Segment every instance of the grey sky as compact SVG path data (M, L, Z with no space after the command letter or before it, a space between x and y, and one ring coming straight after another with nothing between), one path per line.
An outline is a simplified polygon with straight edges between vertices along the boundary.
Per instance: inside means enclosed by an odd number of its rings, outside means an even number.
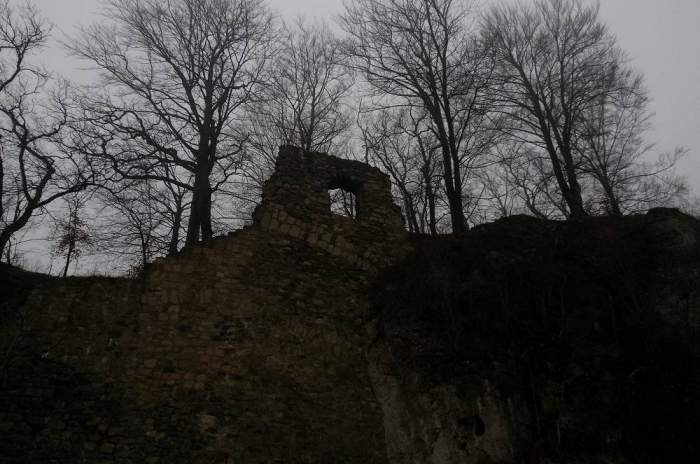
M653 99L651 110L656 114L653 120L655 130L650 134L650 142L655 142L657 151L669 151L679 145L687 147L691 151L681 163L678 171L687 176L694 191L700 194L700 131L697 123L700 112L700 58L697 47L700 43L700 28L697 23L700 18L700 0L601 0L601 15L618 37L619 42L633 59L636 67L645 73L647 84ZM34 0L34 2L55 25L54 37L59 37L64 33L73 34L77 25L90 23L99 7L98 0ZM342 10L342 0L272 0L267 3L284 18L291 18L300 14L312 18L331 18ZM48 67L70 78L81 81L89 78L89 74L77 70L80 64L68 59L60 46L52 46L43 54L42 59ZM498 0L486 0L482 3L490 3Z
M647 85L653 98L652 109L655 114L653 121L655 128L651 141L657 142L657 150L670 150L677 145L685 146L691 151L681 165L679 171L688 177L696 194L700 194L700 127L697 120L700 115L700 54L697 49L700 42L700 29L697 24L700 17L700 0L601 0L601 13L617 36L620 44L631 56L636 67L645 73Z
M601 0L601 16L615 33L621 46L628 52L637 68L645 73L647 85L653 100L652 105L654 129L649 135L649 142L656 142L656 152L671 151L677 146L687 147L690 151L686 158L680 163L678 171L687 177L695 194L700 194L700 131L698 125L700 110L700 59L697 48L700 43L700 0ZM70 58L55 40L67 34L74 35L78 25L86 25L100 18L95 14L99 8L99 0L32 0L55 26L53 40L39 58L48 68L68 78L81 82L89 81L92 77L90 73L80 69L84 64ZM342 0L269 0L268 5L287 20L299 14L311 18L331 18L342 11ZM46 243L40 241L29 245L28 253L39 261L46 261ZM481 0L481 4L489 4L500 0Z

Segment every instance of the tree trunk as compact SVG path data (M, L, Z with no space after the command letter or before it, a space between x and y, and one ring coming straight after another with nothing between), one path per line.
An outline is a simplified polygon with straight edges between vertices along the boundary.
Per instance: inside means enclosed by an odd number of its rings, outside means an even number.
M428 204L429 228L431 235L435 236L437 235L436 218L435 207L436 209L435 201L435 197L433 188L430 177L426 170L424 170L423 174L426 192L426 197Z
M583 218L588 216L588 214L583 206L582 198L579 191L578 195L573 193L571 200L567 202L569 206L572 218Z
M552 168L563 198L569 209L570 217L575 218L580 218L588 216L583 206L583 202L580 185L578 182L575 170L570 156L565 158L563 167L557 151L550 137L545 136L545 140L548 154L552 163ZM547 126L542 122L542 128ZM564 172L566 170L566 177Z
M72 244L70 244L68 250L66 257L66 261L64 269L62 275L63 278L67 277L67 272L68 272L74 247Z
M4 255L6 246L9 242L10 237L8 234L7 237L4 231L2 232L4 233L0 233L0 261ZM9 262L9 257L8 259L8 264Z
M201 226L202 240L206 242L210 240L213 236L213 233L211 217L211 201L212 193L208 175L205 181L204 197L202 204L202 219Z
M438 138L442 151L443 171L443 175L450 214L453 234L459 234L467 231L466 223L464 218L461 191L461 185L454 181L459 178L459 165L453 166L453 154L451 149L452 145L444 126L441 112L430 112L437 131ZM456 169L456 173L452 171Z
M201 237L203 241L207 241L212 237L211 214L211 187L209 181L209 171L207 157L200 157L195 175L195 180L186 240L186 245L191 245L197 243Z
M466 223L463 214L461 192L455 189L452 161L452 157L448 146L443 146L443 159L444 179L452 226L453 233L458 234L463 233L467 231Z
M12 235L22 229L28 223L32 213L37 207L28 205L27 206L23 214L13 222L9 223L0 233L0 259L4 252L6 247L10 241Z
M148 249L149 245L148 243L148 239L144 234L142 231L140 234L141 249L142 261L141 265L141 269L145 269L145 268L148 263Z
M171 256L177 254L178 250L179 240L179 234L182 218L182 209L178 206L176 209L175 215L173 219L173 223L171 233L171 238L169 244L168 251L168 255Z
M615 216L622 216L622 212L617 198L610 183L605 179L601 179L600 183L602 184L606 197L608 205L608 214Z
M416 213L411 200L410 197L405 190L402 193L404 204L405 212L407 217L406 218L409 228L409 232L414 233L420 233L420 228L416 217Z
M565 197L571 213L571 218L580 218L588 216L583 205L581 187L578 181L575 164L572 155L569 141L564 140L560 146L561 151L564 159L564 165L567 177L568 185L568 196Z
M569 175L569 184L568 195L564 196L570 210L572 218L582 218L588 216L584 208L580 184L577 179L575 173Z
M201 220L200 215L201 211L198 205L200 201L199 198L200 194L195 181L195 187L190 208L190 213L186 238L186 246L193 245L199 241Z

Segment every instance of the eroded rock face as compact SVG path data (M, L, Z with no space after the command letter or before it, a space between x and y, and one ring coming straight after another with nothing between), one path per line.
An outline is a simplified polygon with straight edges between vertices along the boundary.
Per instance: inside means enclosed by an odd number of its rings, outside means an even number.
M697 220L673 208L656 208L649 211L645 217L647 228L654 243L663 249L675 252L691 252L696 251L700 243L700 228Z
M416 240L416 251L402 265L391 269L374 288L373 300L381 319L379 334L368 356L371 380L384 413L386 439L390 462L471 463L608 463L691 462L700 452L694 437L700 422L700 316L700 221L673 210L655 210L646 215L623 218L592 218L576 222L539 221L528 217L514 217L477 227L460 239Z
M418 372L407 368L393 358L388 343L376 343L368 352L368 367L375 395L382 408L388 459L391 464L476 464L513 462L511 429L512 419L504 404L487 380L480 381L480 388L466 396L459 397L455 384L445 383L435 383Z
M700 331L700 221L675 209L665 208L657 208L650 211L645 217L646 227L649 233L652 248L660 251L651 294L654 299L654 306L664 323L665 329L670 335L675 337L700 355L700 338L696 336Z

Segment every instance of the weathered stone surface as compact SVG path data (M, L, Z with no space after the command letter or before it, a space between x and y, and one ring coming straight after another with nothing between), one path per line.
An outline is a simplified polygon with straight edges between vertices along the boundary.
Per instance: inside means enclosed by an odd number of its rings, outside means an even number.
M645 218L650 235L655 244L664 249L677 252L688 252L697 248L700 240L700 227L697 220L673 208L656 208L649 211Z
M345 160L318 153L306 153L295 147L286 146L281 148L277 163L277 169L265 187L261 204L254 213L255 224L264 229L281 232L315 245L360 269L382 268L394 261L404 247L406 234L399 207L392 202L390 179L379 170L356 161ZM329 189L342 188L356 196L356 215L354 219L331 214L330 207Z
M597 375L599 360L625 361L613 350L599 350L593 341L619 320L600 316L620 313L633 320L641 313L634 305L648 307L657 330L700 355L700 232L697 221L673 210L656 210L618 224L608 220L558 224L518 216L474 229L461 239L434 240L428 259L412 268L408 262L393 270L413 277L382 286L386 307L368 298L378 275L412 251L398 208L391 202L389 179L378 170L359 163L283 146L275 173L266 186L252 226L153 263L139 280L90 278L45 279L29 294L13 322L1 314L0 348L16 344L15 356L3 360L0 382L0 463L84 462L89 463L454 463L567 462L546 460L533 436L537 419L527 407L536 402L543 420L556 416L556 428L545 429L570 437L590 428L583 405L563 402L562 384ZM513 388L522 376L511 371L518 363L486 362L510 345L508 356L548 350L502 331L506 319L511 324L538 316L549 304L553 321L564 320L564 309L575 309L553 338L562 343L577 335L569 351L580 358L562 369L538 373L541 389ZM328 190L341 186L357 195L356 219L331 214ZM375 309L390 313L415 305L427 308L418 322L405 314L394 324L377 325ZM477 340L454 364L445 363L445 344L451 349L455 327L472 335L460 335L460 343ZM437 324L447 332L429 337L421 326L447 309L452 319ZM593 406L615 405L604 381L598 382ZM635 366L620 378L641 379L648 368ZM425 297L426 289L439 289L426 300L400 301L417 288L416 297ZM562 304L561 288L566 284L581 290ZM612 450L620 444L619 431L605 431ZM527 326L546 341L548 333L539 322ZM438 299L459 302L449 308L432 305ZM650 252L650 258L629 252L639 248ZM643 286L644 301L630 301L642 293L636 286Z
M0 426L15 431L26 439L0 445L1 462L46 462L54 454L67 462L300 463L386 463L382 411L373 393L365 361L366 325L370 317L367 297L368 277L401 258L409 250L399 209L392 203L387 176L364 164L286 147L281 150L277 170L267 185L253 226L150 265L141 281L113 279L71 279L42 286L30 295L22 311L30 315L25 335L41 359L18 359L2 401L11 413L0 418ZM331 214L327 189L340 185L352 189L358 200L357 220ZM56 380L76 368L74 383L86 385L90 395L56 393ZM40 378L53 362L69 369L51 380ZM21 424L30 419L36 423L25 426L44 437L34 443ZM65 407L51 404L57 397ZM26 368L35 362L34 375Z
M376 341L368 352L370 377L384 414L387 451L391 462L430 463L643 463L695 461L700 449L695 438L700 418L700 239L700 221L672 210L622 218L590 218L580 221L542 221L526 217L512 217L474 228L462 238L416 239L416 252L400 265L389 270L373 288L375 308L382 320Z
M390 346L385 343L378 343L368 352L368 366L375 393L383 411L388 458L390 463L421 464L476 464L490 462L513 462L514 456L510 416L499 395L487 381L483 379L480 391L468 398L459 398L456 387L447 383L435 384L421 376L420 372L398 367L390 352Z

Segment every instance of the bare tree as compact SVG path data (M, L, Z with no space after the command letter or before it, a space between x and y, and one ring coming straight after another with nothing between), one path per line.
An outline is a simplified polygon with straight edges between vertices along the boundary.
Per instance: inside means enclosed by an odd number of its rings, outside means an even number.
M589 5L582 0L535 0L533 4L522 2L495 6L483 17L482 32L485 47L492 51L497 64L495 93L500 109L508 118L504 128L513 136L539 147L548 154L554 175L571 216L578 217L586 215L579 176L580 161L576 151L576 139L585 126L585 114L603 98L612 97L620 90L615 84L614 75L624 65L625 57L616 45L615 39L598 17L599 9L597 5Z
M440 144L442 155L442 171L453 231L459 233L468 229L464 209L462 169L465 155L479 156L478 150L471 150L469 135L479 132L488 107L485 95L491 70L491 62L472 36L469 21L469 11L465 4L454 0L355 0L347 4L340 18L340 24L347 34L345 51L350 58L349 66L362 73L377 94L399 99L398 103L422 107L430 117L431 128Z
M440 147L429 126L429 118L424 112L414 115L415 108L405 107L397 109L386 109L372 113L366 122L358 121L366 154L366 161L379 166L390 175L394 188L398 193L398 202L402 207L410 232L438 234L438 209L440 205L441 173L439 169L438 152Z
M21 232L14 234L6 244L2 256L0 256L0 263L3 262L12 266L19 267L23 267L25 263L23 262L25 257L22 248L23 243L26 243L26 236L30 228L24 228Z
M687 194L678 200L676 205L686 213L700 220L700 196L696 195L692 196Z
M28 56L42 47L46 41L51 28L41 17L36 9L30 4L18 9L14 8L9 0L0 0L0 92L6 91L14 82L19 81L27 74L36 76L41 74L39 69L29 64L27 60Z
M268 177L274 165L278 149L282 145L296 145L308 151L336 152L339 144L344 142L352 123L351 111L346 101L353 82L352 77L341 56L338 41L325 23L308 24L303 18L298 18L295 23L285 28L280 48L272 64L269 80L257 100L251 101L248 106L248 123L245 127L248 153L247 158L246 173L258 188Z
M99 109L86 119L93 128L82 127L80 135L87 136L80 148L105 160L119 177L130 180L159 180L193 192L185 243L192 244L201 238L207 241L212 235L212 195L241 167L242 143L235 128L235 119L241 106L252 97L259 87L270 51L274 28L272 17L264 5L254 0L106 0L104 14L114 25L96 24L83 30L81 35L68 46L74 54L95 64L101 72L102 79L88 106ZM186 180L166 178L150 169L164 162L188 173ZM95 95L110 95L100 100ZM137 151L129 145L137 142Z
M518 192L516 186L508 177L508 172L503 169L485 169L480 171L477 175L479 182L483 185L484 197L479 212L481 218L481 222L487 222L496 219L506 217L517 214L521 211Z
M186 200L187 190L177 189L175 185L151 180L133 181L119 190L101 190L99 201L101 206L97 228L97 239L101 248L105 253L114 255L122 260L126 259L133 269L141 269L156 257L174 254L178 252L183 213L187 205Z
M591 106L584 114L583 129L579 132L576 142L576 148L581 158L581 171L594 179L601 194L597 201L603 213L620 216L624 213L640 212L654 206L667 205L685 189L684 180L674 174L675 164L686 151L677 147L674 152L660 156L655 162L646 161L654 146L645 142L645 134L650 127L650 115L647 109L649 100L641 75L628 70L620 70L613 79L626 82L612 84L619 89L613 96L603 92L596 104Z
M308 151L328 151L334 141L350 127L352 119L344 101L352 84L351 76L343 63L338 41L325 23L308 24L300 17L285 33L280 53L274 63L274 68L266 94L269 104L268 113L284 136L284 143L298 146Z
M60 198L87 188L94 181L91 171L85 161L69 151L62 151L57 144L67 121L66 92L65 84L50 90L50 76L42 70L30 64L28 60L31 54L41 48L45 42L50 28L44 23L36 10L29 5L16 9L7 1L0 0L0 257L14 234L29 224L30 220L51 203Z
M558 188L547 154L533 145L518 140L504 139L490 153L494 163L486 169L479 171L478 176L488 194L481 208L491 212L491 217L486 213L487 219L525 213L544 219L549 219L566 217L568 210Z

